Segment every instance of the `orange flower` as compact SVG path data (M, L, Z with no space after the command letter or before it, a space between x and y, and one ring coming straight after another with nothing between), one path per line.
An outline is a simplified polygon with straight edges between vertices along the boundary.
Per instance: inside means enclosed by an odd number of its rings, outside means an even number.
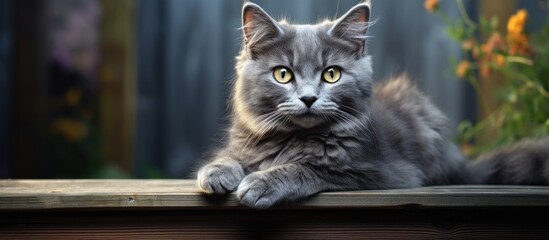
M505 63L505 58L502 54L498 54L495 56L495 60L498 66L503 66Z
M469 62L464 60L458 64L458 65L456 69L456 75L461 78L463 78L467 73L469 69Z
M463 40L462 47L463 49L467 51L468 51L472 49L473 49L475 42L473 39L468 39L464 41Z
M502 49L504 44L503 45L503 40L500 34L496 32L494 32L488 39L485 44L481 44L481 50L484 59L490 59L492 56L493 51L498 49Z
M480 47L476 46L474 46L471 52L472 54L472 56L475 60L479 58L480 56Z
M503 47L504 43L504 41L502 37L498 32L495 32L488 38L487 43L493 49L499 49Z
M527 54L529 51L528 41L528 37L523 34L518 35L509 37L508 35L509 49L509 53L513 55L522 54Z
M483 55L482 55L484 59L489 59L491 56L493 50L493 46L489 45L491 44L485 43L487 44L482 44L481 47L481 51Z
M437 0L425 0L424 4L424 8L429 12L433 12L438 9L439 5L439 1Z
M471 144L470 144L465 143L460 145L461 152L467 156L469 156L472 152L474 148Z
M482 63L481 61L479 68L480 74L483 79L486 79L490 77L491 73L491 69L489 63L485 61L483 61Z

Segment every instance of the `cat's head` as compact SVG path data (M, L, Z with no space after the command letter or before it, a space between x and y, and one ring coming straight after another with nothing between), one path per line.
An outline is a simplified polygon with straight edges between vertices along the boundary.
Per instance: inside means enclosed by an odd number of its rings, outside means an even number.
M282 21L278 22L274 20L260 7L252 3L245 4L242 13L244 39L243 48L237 62L237 78L233 94L233 105L236 121L256 133L262 133L270 130L287 131L298 129L309 129L319 127L342 127L347 128L360 127L360 121L367 116L368 104L371 94L371 80L372 70L370 58L366 53L365 40L369 24L370 10L370 2L364 2L355 6L337 20L323 22L313 25L295 25Z

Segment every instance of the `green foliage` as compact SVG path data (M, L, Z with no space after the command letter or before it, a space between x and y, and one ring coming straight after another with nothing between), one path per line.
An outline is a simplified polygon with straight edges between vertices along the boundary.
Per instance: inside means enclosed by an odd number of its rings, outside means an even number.
M467 155L473 156L502 145L512 143L524 138L545 136L549 134L549 19L541 29L530 33L524 32L524 27L527 21L527 10L520 10L506 21L502 21L496 17L487 18L481 15L479 23L473 23L465 11L461 0L455 0L462 14L461 19L450 21L447 15L438 8L433 12L448 25L448 35L461 44L464 55L471 57L467 60L455 61L453 68L458 77L471 83L477 92L480 104L484 111L490 113L476 124L466 121L461 123L458 128L457 141ZM498 89L490 89L490 92L480 90L485 81L497 81ZM495 99L499 106L495 109L489 109L485 103ZM498 32L498 25L506 23L507 32Z

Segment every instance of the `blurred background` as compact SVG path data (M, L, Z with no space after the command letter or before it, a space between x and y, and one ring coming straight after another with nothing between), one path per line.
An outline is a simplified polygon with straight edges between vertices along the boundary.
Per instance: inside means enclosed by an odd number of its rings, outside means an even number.
M234 74L234 59L241 46L240 16L242 0L0 0L0 178L185 178L191 176L203 154L213 145L227 123L227 99ZM451 119L453 136L462 120L476 121L481 113L477 107L477 96L469 83L456 78L450 63L466 58L459 44L448 37L445 23L425 9L424 0L374 0L372 19L378 22L368 31L372 37L367 44L369 53L373 55L375 79L380 80L406 71ZM296 23L309 23L341 15L355 4L357 0L255 0L275 18L284 17ZM529 23L527 29L537 29L547 18L547 10L541 1L484 0L480 1L462 1L473 22L481 15L495 15L507 18L521 8L528 9ZM439 6L451 20L460 17L460 9L454 0L442 0Z

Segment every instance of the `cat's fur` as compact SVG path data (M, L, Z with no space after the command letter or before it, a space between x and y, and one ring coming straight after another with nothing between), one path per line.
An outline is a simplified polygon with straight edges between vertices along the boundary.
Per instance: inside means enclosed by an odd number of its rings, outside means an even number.
M366 31L369 26L370 3L364 2L356 6L336 21L327 21L314 25L292 25L285 22L276 22L257 5L250 3L244 4L243 15L244 45L237 62L237 77L232 95L233 114L227 142L198 173L198 185L205 193L222 194L235 191L242 204L260 208L283 202L292 202L323 191L402 188L439 184L487 183L530 183L547 184L549 179L549 140L522 143L512 148L488 155L482 160L468 165L457 148L446 138L447 118L405 75L376 85L372 84L372 64L365 48ZM329 66L339 66L342 70L341 80L334 84L321 81L321 72ZM292 70L295 77L290 83L282 84L273 80L273 68L284 66ZM318 98L309 109L300 98L308 96ZM529 163L519 162L529 158L537 169L529 169ZM535 180L528 177L532 170L537 174Z

